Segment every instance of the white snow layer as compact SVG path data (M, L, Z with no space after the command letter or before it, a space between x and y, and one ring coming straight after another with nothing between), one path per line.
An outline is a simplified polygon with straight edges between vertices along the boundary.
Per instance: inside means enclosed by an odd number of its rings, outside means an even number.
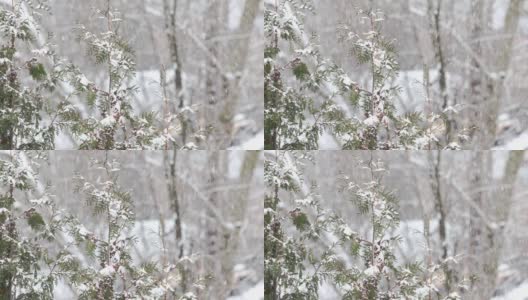
M515 288L503 295L497 296L491 299L494 300L527 300L528 298L528 282L525 282L525 283Z
M264 149L264 131L260 131L258 134L246 141L239 145L233 146L228 149L230 150L260 150Z
M528 149L528 132L524 132L524 133L513 139L509 141L505 144L497 147L494 147L495 150L523 150Z
M237 296L229 297L228 300L260 300L264 299L264 281L261 281L258 283L253 287L249 289L242 294Z

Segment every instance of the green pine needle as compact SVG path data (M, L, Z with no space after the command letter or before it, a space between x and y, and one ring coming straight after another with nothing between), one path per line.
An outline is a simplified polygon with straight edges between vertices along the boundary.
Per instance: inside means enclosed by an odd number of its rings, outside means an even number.
M310 223L306 214L304 213L297 213L293 218L293 222L297 229L303 231L307 229L310 225Z
M28 217L27 221L30 227L34 230L41 230L45 225L45 223L42 217L39 213L34 212Z
M46 78L47 74L44 68L43 64L39 63L30 66L29 71L32 78L38 81L44 80Z
M293 72L296 78L301 81L305 80L309 77L310 73L308 69L307 65L301 62L302 63L295 64L297 65L293 68Z

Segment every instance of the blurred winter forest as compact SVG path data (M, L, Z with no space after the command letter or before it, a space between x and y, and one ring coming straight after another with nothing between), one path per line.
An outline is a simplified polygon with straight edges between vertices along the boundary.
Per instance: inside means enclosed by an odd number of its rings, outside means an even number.
M261 149L263 116L261 62L263 47L262 2L258 0L192 0L100 0L78 1L52 0L1 0L0 8L6 12L0 42L5 49L16 49L15 55L2 60L7 69L3 83L20 92L10 97L30 99L43 104L37 112L40 116L29 117L34 111L24 113L19 110L18 116L25 115L18 123L6 120L0 128L12 135L0 138L0 145L5 149L35 148L74 149L126 149L130 148L155 149L173 147L191 149ZM38 76L23 71L37 61L42 67ZM21 93L45 82L47 88L30 95ZM7 79L11 69L16 73L21 86ZM1 108L7 111L15 109L5 101ZM19 36L15 34L27 29L23 24L29 24L29 32ZM55 141L47 143L51 135ZM32 76L38 83L30 82Z
M319 138L318 149L365 148L389 148L395 137L408 130L399 119L394 118L390 106L394 105L398 114L407 115L403 122L416 123L408 114L417 112L427 117L435 113L438 117L420 122L423 133L415 142L393 147L406 148L419 148L424 138L437 142L455 143L447 148L478 149L528 149L528 109L526 99L528 94L527 75L528 2L523 0L404 0L400 1L370 0L266 1L266 10L276 23L266 33L267 46L277 44L280 51L272 62L278 64L271 69L280 72L283 91L300 89L297 99L308 98L304 107L305 121L294 121L282 125L292 131L301 130L289 136L284 132L282 149L301 148L292 144L309 144L303 149L313 149L311 132L316 131ZM359 95L359 106L372 101L369 105L376 106L380 101L371 99L370 92L378 92L385 102L373 123L368 110L363 114L356 104ZM377 126L378 139L389 140L388 145L380 143L376 146L360 144L356 139L368 139L361 126ZM396 129L385 136L381 132L385 126ZM373 73L379 86L371 90ZM343 129L342 117L350 120L345 124L353 128ZM352 147L346 143L354 138L357 143ZM296 68L302 63L307 65L307 69ZM295 136L306 136L297 142ZM281 149L281 144L270 148ZM391 119L385 122L384 115ZM398 69L394 75L389 73Z
M20 299L26 297L37 299L211 299L249 300L261 299L263 294L262 219L262 153L258 151L183 152L179 151L75 151L25 152L8 151L0 153L0 274L0 299Z
M527 201L528 165L523 151L448 152L444 151L331 151L304 152L300 151L270 151L266 156L267 201L265 205L265 299L303 295L304 299L468 299L523 300L528 294L528 270Z

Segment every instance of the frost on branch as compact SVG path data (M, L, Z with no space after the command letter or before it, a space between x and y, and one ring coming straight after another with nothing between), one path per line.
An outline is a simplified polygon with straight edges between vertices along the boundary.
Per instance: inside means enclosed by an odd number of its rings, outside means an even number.
M97 33L92 33L82 26L78 28L79 41L86 46L88 54L93 60L106 73L103 82L98 78L88 78L78 67L56 55L54 46L44 38L36 21L39 8L46 11L50 8L41 1L18 1L9 9L0 8L0 149L55 149L55 138L61 131L72 135L74 144L81 149L163 149L170 148L196 148L197 146L180 138L182 131L186 131L186 138L194 138L195 143L200 143L207 132L192 126L196 107L179 107L178 111L172 112L166 109L162 112L153 111L139 112L137 107L133 107L133 101L138 89L133 83L136 74L135 55L131 47L118 33L119 13L110 8L108 12L97 11L101 17L97 21L104 20L107 30Z
M55 56L52 50L52 46L47 44L42 49L32 49L40 27L35 23L35 19L29 15L27 5L14 0L14 5L9 9L0 7L0 149L53 149L55 136L58 130L62 129L62 125L53 118L46 119L41 115L52 106L48 102L56 86L57 80L57 75L50 66L55 63Z
M87 251L88 257L93 257L99 268L87 267L80 267L76 270L72 270L74 275L69 278L82 299L109 299L147 297L155 287L155 277L156 263L149 263L139 266L134 265L129 251L134 242L134 237L127 234L134 222L133 202L129 193L121 189L117 182L117 173L119 166L115 161L106 161L94 163L104 171L105 178L93 183L78 176L78 190L86 196L86 204L92 208L95 215L103 219L107 229L105 234L92 233L75 219L70 219L68 224L70 234L75 237L76 243Z
M107 81L104 86L98 86L88 79L79 69L72 65L67 65L65 69L69 80L76 90L76 94L84 96L90 108L95 110L98 115L85 118L79 113L75 113L75 107L73 112L63 115L64 120L73 124L71 131L77 138L81 149L127 149L136 148L143 149L152 147L154 139L163 135L157 115L153 112L138 115L132 106L132 98L138 88L130 84L135 75L134 53L126 41L117 34L118 13L111 10L100 15L108 20L108 31L97 34L87 31L83 26L79 27L79 40L87 46L89 55L93 57L96 64L105 66Z
M418 258L415 264L400 265L394 251L401 237L391 234L399 225L398 200L393 193L385 188L382 183L383 175L386 171L382 163L373 159L359 164L357 169L363 169L370 179L364 181L352 180L344 174L341 179L342 185L337 191L350 195L351 202L365 218L368 230L359 228L355 230L336 212L326 209L322 205L324 199L308 190L303 179L303 165L309 161L307 154L296 152L279 152L266 158L265 173L268 189L265 200L265 250L265 299L318 299L320 286L325 283L333 285L342 299L426 299L439 295L438 290L426 277L427 271L421 265L422 259Z
M194 257L182 257L176 260L150 261L138 264L134 262L131 253L135 246L133 198L119 186L117 175L120 169L118 164L108 160L95 162L95 172L100 172L99 179L92 181L77 175L78 192L85 196L87 207L92 210L100 225L95 228L83 223L63 209L58 209L54 201L54 196L48 193L40 181L32 153L13 152L0 154L0 220L0 299L54 299L55 294L61 292L57 289L60 280L68 285L79 299L195 299L194 295L181 287L182 273L187 271L195 261ZM187 279L193 290L198 291L203 288L198 281Z
M55 271L47 269L47 261L53 259L52 254L48 253L47 245L55 239L55 235L60 225L60 219L51 197L44 192L37 198L24 201L24 193L30 194L39 193L35 189L38 183L35 178L36 174L29 158L24 154L15 152L0 160L0 299L52 299L54 282L59 276Z
M81 176L77 176L78 186L78 191L86 196L86 205L92 208L94 215L102 220L105 228L102 232L95 232L88 229L76 219L71 216L66 223L67 231L74 239L73 243L81 250L85 251L87 256L90 260L88 265L83 265L68 253L64 252L65 257L71 257L71 263L63 265L63 270L68 273L67 279L75 291L79 294L81 299L162 299L171 295L176 297L180 292L174 289L174 281L180 280L180 265L188 263L189 258L184 257L179 260L176 265L154 261L135 265L130 254L137 237L130 234L135 221L133 200L130 194L119 186L117 174L121 170L118 162L106 160L95 161L94 166L104 174L95 183L87 180ZM192 293L182 294L181 299L192 299Z
M367 84L362 85L343 69L324 56L319 49L317 38L304 31L303 22L313 14L314 8L306 1L295 1L281 0L274 6L267 8L265 16L265 26L267 41L264 57L265 125L265 149L318 149L321 136L326 133L332 135L340 148L347 149L458 149L464 141L464 134L456 134L457 140L447 140L445 126L449 111L431 114L419 111L412 113L402 114L397 111L395 103L401 88L392 84L398 73L399 68L395 42L382 35L383 12L374 10L366 11L358 10L358 16L364 25L360 29L344 24L339 28L338 39L349 48L353 60L365 66L369 74Z

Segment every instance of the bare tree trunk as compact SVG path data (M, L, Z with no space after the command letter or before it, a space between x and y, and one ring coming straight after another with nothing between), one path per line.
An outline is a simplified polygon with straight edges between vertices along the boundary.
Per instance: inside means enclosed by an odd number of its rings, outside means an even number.
M485 222L475 208L470 208L469 241L469 251L470 255L469 266L469 273L472 278L476 277L476 281L472 282L472 290L479 294L473 294L471 299L486 299L485 295L489 294L493 289L493 285L494 279L488 276L490 270L494 269L493 263L494 259L493 249L495 248L494 237L494 233ZM488 166L487 159L491 159L491 154L482 151L478 151L472 154L469 169L471 173L470 185L472 202L482 211L488 214L490 205L488 194L481 189L489 184L490 175Z
M501 99L503 94L506 75L510 64L514 39L514 35L517 30L519 22L522 0L511 0L504 22L505 26L503 32L506 39L500 41L499 52L500 54L494 67L498 71L491 74L486 72L483 68L482 64L489 63L484 59L482 43L479 39L483 36L484 26L488 23L484 19L484 15L489 16L485 12L485 5L489 2L482 0L472 0L471 5L471 10L474 14L472 18L472 28L471 37L474 56L471 61L470 82L471 90L470 88L471 98L470 105L473 112L470 117L471 126L475 126L476 133L474 133L474 146L483 149L490 149L494 144L496 139L497 123Z
M520 14L522 7L523 0L511 0L504 22L505 26L503 32L505 39L500 41L498 63L497 68L498 74L494 76L493 93L489 103L483 107L486 114L484 121L487 126L487 133L491 136L486 140L485 149L489 149L493 146L496 139L497 125L497 120L500 113L500 106L505 89L506 80L507 74L509 70L512 53L514 38L516 32L519 24Z
M234 132L233 131L234 127L233 120L236 108L239 102L240 94L240 83L242 78L242 74L247 64L252 30L258 13L261 0L246 0L242 16L237 32L239 35L244 36L231 46L230 61L230 66L228 69L232 75L231 83L229 85L229 94L228 94L220 116L220 121L222 122L226 136L222 144L222 148L227 148L233 137Z
M473 148L485 149L490 135L494 135L494 133L490 133L485 122L486 117L485 108L492 92L492 84L484 69L484 53L482 43L480 40L484 31L484 0L471 0L471 9L472 15L470 20L471 24L471 31L472 49L473 55L470 64L470 85L469 98L470 114L468 120L472 129L471 134L473 137Z
M439 76L440 97L442 100L441 107L443 111L450 105L449 101L446 72L447 74L447 65L442 46L442 43L440 27L441 18L442 0L438 0L436 10L432 0L428 0L428 8L430 20L430 28L432 36L433 46L435 50L435 57L438 62ZM446 124L446 132L445 137L447 144L454 140L451 134L454 125L454 121L450 116L445 120Z
M206 21L206 43L208 52L205 72L206 72L205 86L207 100L205 118L207 123L216 120L218 116L217 109L218 103L220 96L220 79L222 75L215 60L219 58L220 46L217 38L219 35L221 12L221 8L220 1L216 0L208 4L208 10ZM214 148L223 149L217 146L220 132L215 129L212 141Z
M165 28L172 62L174 65L174 83L176 99L178 102L178 107L179 109L183 108L185 99L184 98L182 75L182 64L179 53L176 26L176 15L178 6L178 0L163 0L165 25ZM184 146L186 142L188 134L188 120L182 119L181 121L182 125L181 138ZM176 113L176 107L171 105L171 112Z
M470 254L472 259L471 263L470 274L477 277L477 281L473 283L473 289L477 294L469 299L490 299L494 292L500 256L503 240L504 228L507 221L512 204L513 187L517 177L524 158L524 151L510 151L502 179L499 188L492 192L486 192L485 187L489 187L491 183L492 161L492 151L486 151L484 152L480 151L474 154L472 166L470 166L473 173L472 178L472 187L475 191L472 196L474 203L478 205L487 215L492 216L493 224L486 224L484 220L472 208L470 212Z
M206 214L206 233L207 253L209 264L208 270L214 278L208 291L208 298L214 298L225 299L221 296L226 294L226 284L227 280L222 273L222 257L224 253L227 242L226 233L226 229L217 222L224 222L224 220L218 220L218 216L223 217L223 205L220 198L221 196L217 189L221 181L222 173L222 160L221 156L225 153L218 151L211 151L208 156L209 176L207 186L210 191L208 195L208 201L211 207Z
M208 167L209 169L208 188L212 190L209 194L208 201L211 205L211 207L218 208L219 206L218 192L214 188L218 183L219 170L220 162L219 151L211 151L208 156ZM208 213L206 222L207 224L207 229L208 253L212 256L216 255L219 249L218 246L219 245L218 238L220 234L219 227L216 223L216 217L210 209L206 212Z
M444 262L448 257L448 249L447 226L446 228L447 220L447 211L445 201L442 194L441 185L441 176L440 171L441 165L442 151L438 150L435 157L430 153L430 158L429 159L432 165L430 177L431 183L431 187L433 192L435 205L435 209L439 216L438 224L440 243L442 251L441 257ZM454 275L448 264L443 265L445 276L444 285L446 290L446 294L448 294L452 291Z
M494 263L490 264L493 268L489 270L489 277L494 280L492 287L495 287L497 282L499 261L501 257L504 241L504 232L510 213L512 207L514 186L516 181L524 159L524 151L510 151L508 157L501 182L501 184L494 196L494 200L497 204L495 206L495 214L497 221L497 227L494 238L496 247L494 250L495 259ZM487 295L491 299L494 290L493 288Z
M512 198L514 185L521 167L524 159L524 155L525 151L515 150L517 151L510 151L508 160L505 167L504 175L502 179L502 188L498 195L500 200L501 205L497 206L497 214L499 222L505 223L509 219L508 218L510 212L510 208L512 204Z
M222 272L227 280L227 291L234 289L234 277L233 268L235 264L234 258L237 253L239 245L242 226L246 217L248 202L249 204L249 193L251 189L250 185L260 157L260 151L246 151L240 171L240 183L242 187L236 191L236 195L234 195L233 222L234 226L232 232L230 232L228 242L223 260L223 268Z
M168 151L164 151L164 164L166 167L165 172L165 176L167 183L170 206L175 216L174 226L175 236L175 241L178 251L177 257L180 259L185 255L184 250L184 243L182 229L182 217L180 201L178 191L177 164L178 151L175 147L172 151L172 156L170 159ZM188 271L185 266L182 264L178 267L181 275L180 286L182 291L188 291Z
M170 158L168 153L166 150L164 153L165 166L168 166L165 175L167 182L169 196L171 208L175 215L175 240L178 246L178 258L181 258L184 254L184 250L182 236L182 216L180 208L180 202L177 187L177 178L176 171L178 150L174 149L172 152L172 158Z

